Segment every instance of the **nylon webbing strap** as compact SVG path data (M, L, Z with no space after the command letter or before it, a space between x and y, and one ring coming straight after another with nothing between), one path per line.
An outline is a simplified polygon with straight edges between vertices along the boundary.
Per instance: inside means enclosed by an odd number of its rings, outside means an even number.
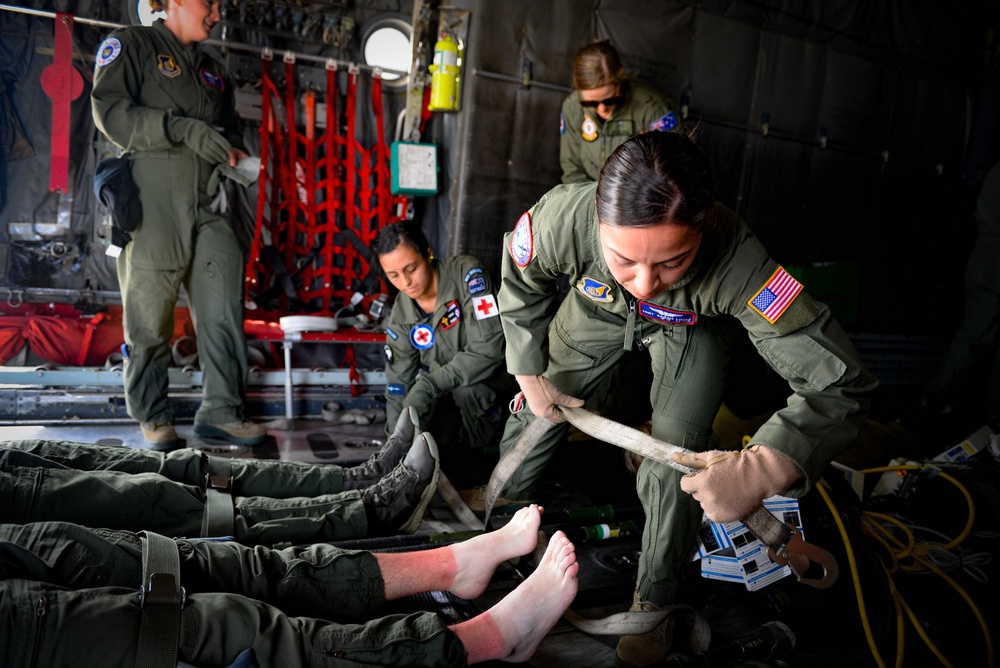
M180 632L180 618L185 596L184 590L180 586L180 560L176 545L172 539L148 531L139 533L143 550L143 578L141 590L142 617L136 657L136 668L175 668L177 664L178 645Z
M642 431L620 424L581 408L572 408L559 406L560 410L569 422L583 432L599 440L625 449L671 467L686 474L694 473L698 470L684 466L672 460L673 453L695 454L687 449L661 441ZM541 436L552 425L535 417L516 442L501 458L494 470L487 487L486 518L487 526L491 509L510 477L528 457ZM753 535L774 551L779 552L791 534L787 527L762 506L758 507L742 520Z
M206 501L201 532L201 538L210 537L231 536L234 532L234 508L232 496L232 488L231 461L223 458L209 457L209 471L206 475Z

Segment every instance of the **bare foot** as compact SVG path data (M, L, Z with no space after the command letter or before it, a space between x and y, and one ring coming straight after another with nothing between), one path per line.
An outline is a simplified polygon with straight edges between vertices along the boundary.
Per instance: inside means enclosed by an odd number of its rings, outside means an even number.
M455 580L447 590L459 597L469 599L477 598L485 591L497 567L505 561L531 553L537 545L542 509L539 505L533 504L517 511L509 522L501 528L452 545L456 566Z
M524 662L534 654L541 642L575 598L578 584L577 577L579 566L576 560L575 547L561 531L557 531L552 537L538 566L526 580L488 611L503 639L506 653L495 658L510 662Z

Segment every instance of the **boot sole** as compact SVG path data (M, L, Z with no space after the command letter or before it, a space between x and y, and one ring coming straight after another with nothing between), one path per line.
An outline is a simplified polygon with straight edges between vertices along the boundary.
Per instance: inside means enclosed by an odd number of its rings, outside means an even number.
M427 442L428 449L435 463L433 474L430 482L423 491L419 502L408 520L398 531L402 533L411 534L415 532L423 520L424 514L431 500L436 492L440 474L440 456L436 441L428 431L421 434Z
M263 442L267 437L266 433L260 436L242 437L238 437L231 434L220 428L196 422L194 425L194 434L200 437L223 440L232 444L249 446L258 444Z
M168 452L183 448L186 446L186 441L182 438L170 439L172 440L154 442L150 441L145 441L149 449L158 452Z

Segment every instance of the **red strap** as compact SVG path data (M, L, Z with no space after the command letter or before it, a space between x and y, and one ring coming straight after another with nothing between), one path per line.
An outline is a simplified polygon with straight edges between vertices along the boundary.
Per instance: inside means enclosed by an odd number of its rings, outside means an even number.
M95 315L88 323L85 331L83 337L77 357L76 366L85 366L87 359L97 327L107 318L107 314L102 312Z
M72 40L74 24L73 15L57 11L55 20L54 39L54 62L43 70L41 78L42 89L52 98L52 127L50 165L50 191L68 192L69 179L71 102L81 95L83 88L82 77L72 64Z
M361 380L360 375L357 369L357 364L353 346L349 343L346 347L343 364L348 366L348 373L350 384L350 390L352 397L358 396L364 392L364 388L361 384Z

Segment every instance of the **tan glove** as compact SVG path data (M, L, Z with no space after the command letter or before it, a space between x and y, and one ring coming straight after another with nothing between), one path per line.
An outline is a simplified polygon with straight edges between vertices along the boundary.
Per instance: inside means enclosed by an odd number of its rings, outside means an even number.
M566 420L555 406L562 406L578 408L584 406L584 400L567 395L558 390L550 380L540 375L514 375L530 408L536 416L552 424L562 423Z
M774 449L759 444L742 451L725 451L715 450L689 455L681 453L672 454L676 463L703 470L682 477L680 484L682 489L697 499L710 520L720 523L742 520L766 498L783 492L802 476L801 470L789 459Z

